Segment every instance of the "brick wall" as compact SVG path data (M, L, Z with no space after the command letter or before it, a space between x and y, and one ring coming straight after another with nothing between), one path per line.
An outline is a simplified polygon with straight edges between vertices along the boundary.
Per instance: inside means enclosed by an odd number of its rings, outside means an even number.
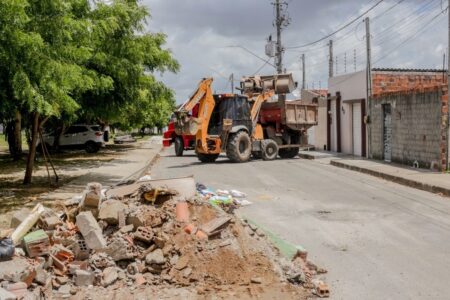
M447 82L447 76L441 72L414 72L405 71L401 72L397 71L372 71L372 83L373 95L376 95L388 92L394 92L420 88L434 87Z
M371 102L371 126L372 130L371 147L372 156L376 159L384 159L383 120L383 104L391 104L392 128L392 161L412 166L416 160L421 168L430 168L440 170L445 170L446 166L448 110L448 99L447 88L443 86L423 87L428 82L434 81L433 77L422 77L423 81L422 87L400 92L391 91L376 94ZM399 80L389 81L389 83L404 82L404 78ZM387 85L384 87L394 89L394 85Z

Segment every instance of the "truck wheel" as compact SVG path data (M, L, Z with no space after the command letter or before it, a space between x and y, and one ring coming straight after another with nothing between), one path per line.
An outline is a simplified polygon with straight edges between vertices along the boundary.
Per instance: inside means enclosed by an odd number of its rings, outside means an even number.
M181 137L177 136L174 140L174 147L176 156L180 156L179 157L183 155L184 147L183 139Z
M212 163L216 161L216 160L219 156L219 154L209 154L197 153L197 156L200 161L204 163Z
M279 149L278 153L280 157L284 159L288 159L293 158L298 155L299 151L299 148L286 148L282 149Z
M261 141L262 155L262 159L265 160L273 160L277 157L278 153L278 147L277 143L274 140L268 139Z
M249 136L247 132L243 131L239 131L238 133L234 134L228 142L227 149L226 153L228 158L233 162L240 162L238 163L246 162L250 159L251 153L251 141Z
M100 148L95 142L90 141L85 144L85 151L88 153L96 153L98 152Z

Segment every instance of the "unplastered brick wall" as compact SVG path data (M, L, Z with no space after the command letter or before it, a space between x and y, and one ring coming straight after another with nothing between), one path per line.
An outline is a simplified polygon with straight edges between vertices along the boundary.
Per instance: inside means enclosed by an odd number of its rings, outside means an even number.
M440 72L412 71L375 71L372 72L372 83L373 95L376 95L388 92L394 92L403 91L420 88L434 87L447 82L447 78L446 73Z
M385 142L384 137L384 113L385 105L390 104L391 110L391 126L392 130L391 149L391 161L412 166L417 162L419 167L440 170L446 170L447 146L448 102L447 86L442 85L432 87L420 88L398 92L386 92L377 94L371 102L371 149L372 157L376 159L384 159Z

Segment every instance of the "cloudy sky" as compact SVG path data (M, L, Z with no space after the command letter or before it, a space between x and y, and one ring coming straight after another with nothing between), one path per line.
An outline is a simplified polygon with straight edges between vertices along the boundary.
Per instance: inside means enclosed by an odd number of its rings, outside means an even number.
M141 0L149 8L152 16L148 23L148 30L152 32L163 32L168 35L167 45L181 65L179 74L163 74L161 79L176 92L177 102L183 102L193 91L201 78L211 76L215 78L214 87L216 92L229 92L231 88L228 78L232 72L237 80L243 75L253 75L257 70L261 74L271 74L276 70L268 63L263 62L268 58L264 52L267 37L271 34L275 35L273 25L274 13L273 0ZM367 14L370 18L373 51L372 56L375 67L415 68L442 68L444 54L447 50L447 25L446 0L384 0ZM290 25L283 30L282 40L285 48L284 65L288 72L292 72L296 81L302 82L300 58L303 52L306 56L306 81L308 88L326 88L328 75L328 55L327 40L307 47L294 48L315 41L333 32L377 4L381 0L286 0L287 4L286 11L290 18ZM335 73L341 74L363 69L366 62L365 25L362 18L332 37L334 44ZM244 47L264 60L259 59L240 47Z

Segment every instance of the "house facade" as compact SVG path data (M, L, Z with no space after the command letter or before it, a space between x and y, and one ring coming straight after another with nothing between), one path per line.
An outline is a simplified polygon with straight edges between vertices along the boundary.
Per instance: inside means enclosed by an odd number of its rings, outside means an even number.
M370 101L366 100L367 87L366 82L366 71L357 72L335 77L329 79L329 93L327 103L327 145L329 150L342 153L400 163L425 168L441 170L447 169L448 143L448 106L446 82L447 78L446 73L440 70L373 69L372 74L372 97Z

